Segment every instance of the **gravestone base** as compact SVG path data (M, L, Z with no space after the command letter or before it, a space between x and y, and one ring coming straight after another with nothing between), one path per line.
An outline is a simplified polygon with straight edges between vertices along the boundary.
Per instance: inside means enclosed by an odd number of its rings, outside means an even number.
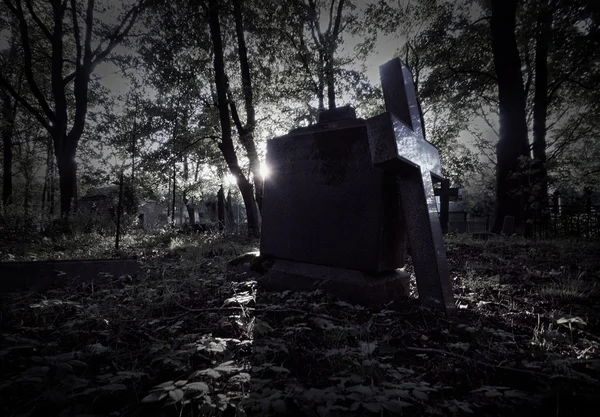
M372 275L358 271L286 260L276 259L269 270L259 278L259 282L266 291L312 291L319 289L352 303L365 305L386 303L394 301L408 296L410 275L398 270Z

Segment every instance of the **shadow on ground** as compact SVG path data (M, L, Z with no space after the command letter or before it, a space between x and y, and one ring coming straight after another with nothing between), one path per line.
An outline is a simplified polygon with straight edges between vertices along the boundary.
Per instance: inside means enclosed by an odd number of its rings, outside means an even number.
M465 237L449 237L447 247L459 313L449 318L421 308L415 298L373 309L350 305L316 290L310 293L263 293L246 267L252 257L243 258L226 269L227 262L256 246L239 238L171 236L158 246L141 250L142 272L136 279L117 277L106 285L56 289L42 295L20 293L2 297L0 357L0 408L5 416L31 415L240 416L396 416L591 415L600 405L600 358L600 306L598 245L569 242L529 242L518 239L494 239L479 242Z

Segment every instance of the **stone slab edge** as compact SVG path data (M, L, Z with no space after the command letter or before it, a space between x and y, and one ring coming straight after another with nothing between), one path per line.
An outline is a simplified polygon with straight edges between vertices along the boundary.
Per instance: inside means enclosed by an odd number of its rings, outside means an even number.
M91 260L38 261L26 262L8 262L0 263L0 293L8 293L16 291L23 291L44 292L54 286L64 285L69 282L86 283L92 282L100 284L123 275L135 276L139 269L138 261L131 259L95 259Z

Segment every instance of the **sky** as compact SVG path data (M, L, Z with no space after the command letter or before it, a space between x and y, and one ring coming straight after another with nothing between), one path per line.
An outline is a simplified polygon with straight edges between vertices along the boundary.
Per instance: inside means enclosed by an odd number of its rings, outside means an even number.
M386 62L394 57L396 52L402 45L402 41L389 36L379 35L376 47L367 63L367 70L366 75L373 84L379 83L379 66ZM114 74L116 68L110 64L102 64L96 69L96 74L103 77L105 85L115 91L124 91L121 89L127 85L118 74ZM353 48L362 40L346 33L344 35L344 43L340 49L340 54L352 53ZM363 9L366 5L376 0L353 0L352 3L357 6L357 10ZM321 23L322 27L326 26L328 22L328 18L327 13L322 13L321 18ZM125 52L122 47L119 52ZM110 0L114 2L119 0Z
M402 47L403 41L393 36L379 35L377 43L371 55L367 61L367 68L366 75L372 84L379 85L379 66L393 58L397 52ZM122 94L126 92L129 88L128 82L122 77L117 69L113 64L107 63L102 63L97 67L94 75L101 78L101 83L111 91L115 95ZM340 55L347 53L352 53L353 49L360 40L345 33L344 38L344 43L339 51ZM360 9L372 0L354 0L354 4ZM0 29L0 48L3 48L2 42L6 43L7 32ZM327 25L328 21L327 13L322 13L322 26ZM116 53L132 52L127 50L123 47L120 47L115 50ZM344 104L349 100L340 96L337 103ZM114 1L115 9L117 9L122 3L115 0L108 1ZM467 134L463 135L463 142L468 143L469 138ZM108 18L109 21L115 18Z

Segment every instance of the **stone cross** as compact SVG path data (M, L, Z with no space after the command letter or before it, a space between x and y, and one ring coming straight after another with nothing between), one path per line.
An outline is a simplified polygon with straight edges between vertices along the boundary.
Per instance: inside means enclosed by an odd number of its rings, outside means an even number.
M448 313L455 309L452 289L440 223L434 195L433 179L442 180L441 165L438 149L424 139L424 127L410 70L397 58L381 66L380 71L383 92L387 112L366 120L369 145L373 163L378 167L397 176L401 204L405 216L407 232L417 281L417 286L422 303L428 306L441 309Z

